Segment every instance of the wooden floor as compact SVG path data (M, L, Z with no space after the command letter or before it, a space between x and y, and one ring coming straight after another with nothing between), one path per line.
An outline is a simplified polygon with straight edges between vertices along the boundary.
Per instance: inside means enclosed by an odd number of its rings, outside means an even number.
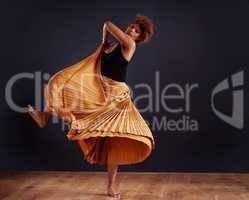
M145 173L119 172L117 178L117 183L121 193L121 199L134 200L249 200L249 174L225 174L203 173ZM106 172L96 172L46 171L32 171L8 172L0 171L0 200L57 200L97 200L116 199L105 195L106 183Z

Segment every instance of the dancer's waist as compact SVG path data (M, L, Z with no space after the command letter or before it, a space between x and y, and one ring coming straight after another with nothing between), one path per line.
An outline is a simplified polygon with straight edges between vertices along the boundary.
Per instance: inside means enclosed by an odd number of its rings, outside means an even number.
M103 77L103 81L105 89L107 94L114 97L120 97L129 96L130 94L130 90L128 85L124 82L116 81L108 77L104 76L101 77Z

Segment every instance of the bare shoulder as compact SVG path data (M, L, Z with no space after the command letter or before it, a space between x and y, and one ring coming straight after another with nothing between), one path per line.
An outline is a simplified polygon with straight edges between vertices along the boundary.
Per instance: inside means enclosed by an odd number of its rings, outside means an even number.
M136 50L136 44L134 40L129 46L125 46L121 44L121 50L124 57L128 62L130 62Z

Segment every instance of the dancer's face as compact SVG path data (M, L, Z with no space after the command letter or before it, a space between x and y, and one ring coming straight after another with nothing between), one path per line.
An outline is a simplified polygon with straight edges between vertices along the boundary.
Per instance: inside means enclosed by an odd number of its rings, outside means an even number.
M131 24L127 27L127 28L125 32L131 37L134 41L139 38L141 31L141 30L138 24L133 23Z

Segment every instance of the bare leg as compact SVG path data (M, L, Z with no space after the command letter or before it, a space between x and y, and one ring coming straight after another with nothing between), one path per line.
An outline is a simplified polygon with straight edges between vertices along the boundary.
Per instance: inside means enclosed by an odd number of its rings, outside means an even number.
M73 120L75 120L75 118L71 112L65 111L62 109L52 109L46 106L43 112L36 110L30 105L28 105L28 111L31 116L35 121L40 128L42 128L47 124L49 117L53 115L53 114L59 116L64 120L70 122Z
M43 112L39 111L35 109L29 104L28 107L28 111L31 116L35 121L40 128L42 128L46 125L49 118L51 114L51 111L47 110L46 110Z
M118 169L118 165L107 165L108 173L108 182L107 193L108 195L113 197L120 198L120 192L115 191L114 186L115 188L114 184L115 186L115 181Z

